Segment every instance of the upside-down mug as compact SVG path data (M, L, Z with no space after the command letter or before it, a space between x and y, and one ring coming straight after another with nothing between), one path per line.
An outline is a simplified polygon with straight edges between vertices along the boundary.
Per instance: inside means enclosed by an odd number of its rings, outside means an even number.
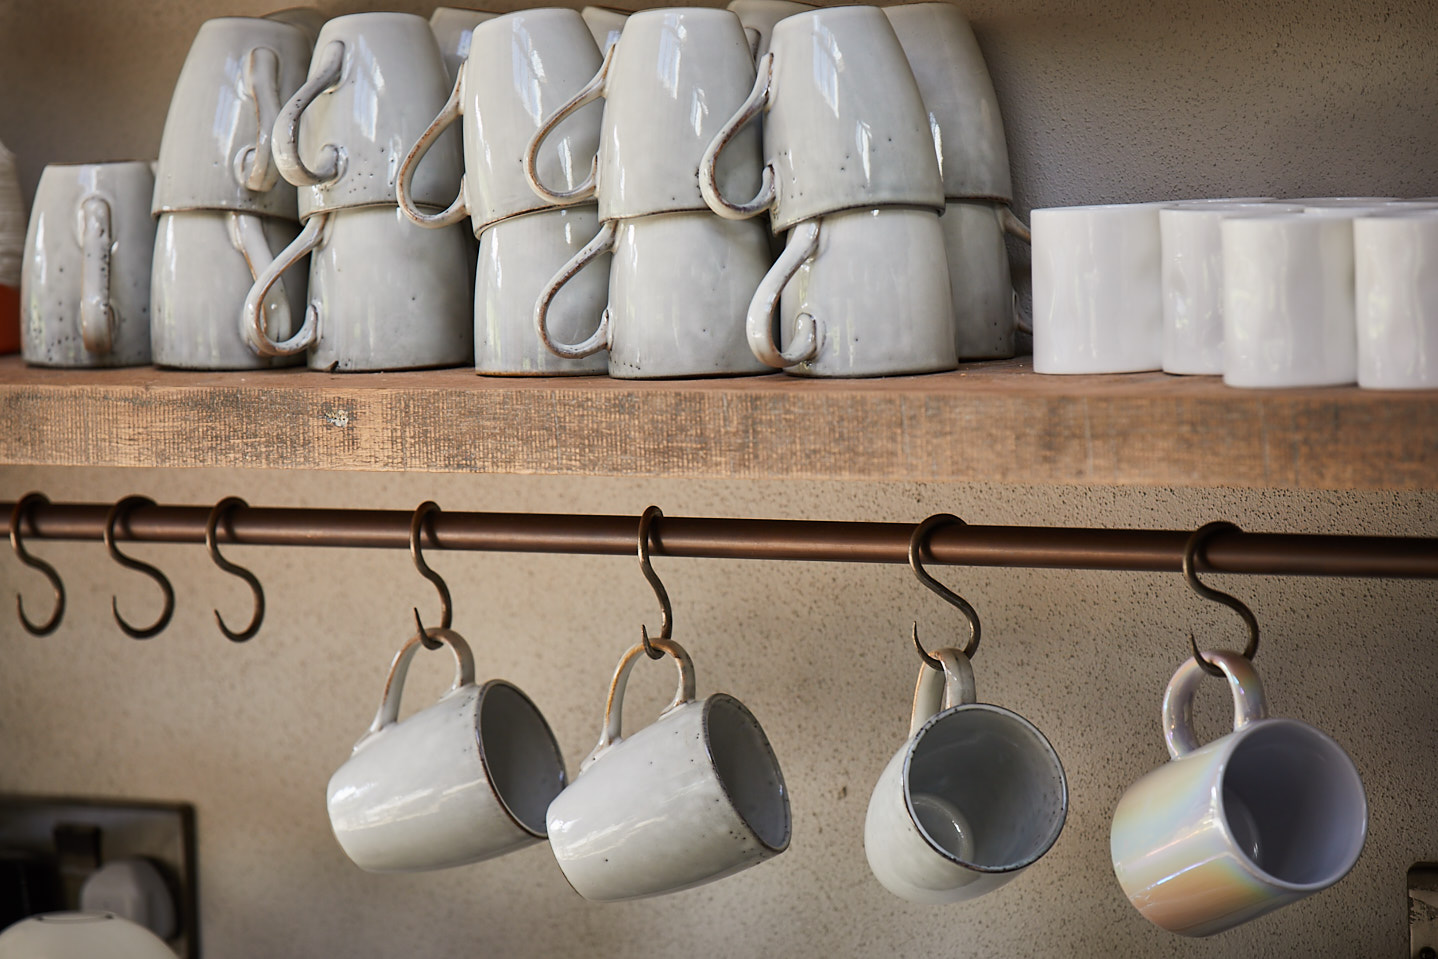
M733 0L725 7L738 16L748 38L756 63L768 52L774 25L780 20L801 13L809 12L814 9L814 5L796 0Z

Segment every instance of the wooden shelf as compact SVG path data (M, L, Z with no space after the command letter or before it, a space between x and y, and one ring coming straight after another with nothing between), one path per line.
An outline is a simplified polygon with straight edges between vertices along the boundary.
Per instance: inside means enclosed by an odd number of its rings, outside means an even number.
M954 373L875 380L816 381L780 375L699 381L623 381L604 378L486 378L466 370L334 375L296 369L250 373L187 373L146 368L84 371L31 369L11 356L0 360L0 464L273 468L749 478L792 478L1112 485L1359 489L1438 488L1438 392L1388 393L1345 388L1268 391L1229 390L1216 379L1144 374L1072 377L1035 375L1026 359L972 364Z

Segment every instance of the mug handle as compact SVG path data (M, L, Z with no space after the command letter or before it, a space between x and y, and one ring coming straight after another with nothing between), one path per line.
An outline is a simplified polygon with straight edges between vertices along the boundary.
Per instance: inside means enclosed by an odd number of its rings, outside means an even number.
M257 125L255 144L239 149L234 160L234 173L238 182L252 192L267 192L277 185L279 174L272 161L271 138L280 107L279 92L280 61L276 52L266 47L257 47L250 50L243 67L243 81L246 94L254 103Z
M788 352L781 351L776 344L773 316L783 290L801 266L817 251L821 220L813 219L802 223L794 228L800 239L799 243L790 242L760 282L751 301L746 318L746 335L752 352L762 362L771 367L785 368L813 358L819 350L819 336L816 319L810 314L802 313L798 316L793 341Z
M113 241L113 232L110 204L101 196L92 193L81 201L80 212L82 260L80 322L82 343L87 351L107 355L113 348L116 319L110 296L111 257Z
M1163 698L1162 711L1165 742L1172 759L1179 759L1199 748L1192 726L1192 698L1205 673L1197 660L1191 656L1184 660L1170 679ZM1234 705L1234 731L1267 716L1267 705L1261 682L1251 662L1240 654L1226 651L1203 651L1202 657L1222 670L1228 682Z
M1032 239L1030 228L1017 216L1007 204L998 204L997 209L1000 225L1003 232L1018 239L1031 247ZM1031 336L1033 332L1031 320L1023 316L1019 308L1019 293L1015 289L1012 300L1012 311L1015 328Z
M341 149L332 144L326 144L321 148L319 161L313 171L305 165L298 152L298 132L302 114L319 95L340 82L346 48L343 41L335 40L329 43L316 61L314 75L307 80L280 111L274 123L272 149L275 162L286 181L297 186L317 186L335 180L340 174L344 157Z
M926 663L921 666L914 693L909 734L910 739L934 716L944 709L976 702L976 686L970 661L962 651L954 648L945 648L931 652L944 665L942 670L935 669Z
M404 682L414 654L426 638L440 641L448 645L456 660L455 677L447 695L475 682L475 670L472 653L467 643L458 633L443 627L432 627L409 638L393 658L378 711L368 730L354 746L356 752L377 734L397 722Z
M416 168L441 134L462 117L464 96L463 86L465 70L461 65L449 98L439 113L418 139L401 164L397 179L397 202L406 217L421 227L438 228L449 226L459 222L469 214L467 199L467 181L461 174L458 195L444 211L434 214L425 213L414 205L411 195Z
M617 221L606 219L594 238L568 261L541 291L536 302L534 317L539 337L545 346L554 354L564 359L581 359L608 348L611 323L611 311L607 305L592 336L578 344L556 343L547 327L547 314L554 298L562 287L595 259L604 253L613 251L617 235Z
M640 657L648 657L643 643L630 648L622 657L613 676L606 705L603 730L597 745L580 765L581 774L610 748L622 741L621 725L623 698L630 672ZM679 672L679 683L674 700L659 713L661 718L669 712L695 699L695 681L692 661L686 651L674 641L660 637L650 637L649 644L674 658Z
M226 214L229 234L232 246L243 256L252 279L257 278L274 260L263 231L263 218L253 214L231 211ZM278 278L265 296L262 305L267 335L272 335L290 328L291 318L288 296L282 278Z
M769 50L757 65L755 83L749 95L734 115L725 123L705 150L699 168L699 181L701 192L710 210L720 217L732 220L748 219L772 207L776 199L775 176L772 164L766 162L763 169L760 190L753 199L742 203L733 203L722 195L717 180L717 164L719 156L741 129L770 106L774 52Z
M268 337L263 306L271 289L285 272L304 256L321 245L324 229L333 214L324 212L312 216L298 236L261 271L246 297L240 322L241 334L247 344L260 356L286 356L298 353L313 345L318 335L318 308L312 301L307 308L304 321L300 330L287 340L277 343Z
M595 193L598 164L598 151L593 160L589 173L579 185L568 191L551 190L540 181L538 167L538 154L545 140L562 121L582 107L603 97L607 75L619 44L616 40L606 51L598 71L585 86L541 125L526 146L523 158L525 176L533 191L541 198L551 203L566 204L592 197Z

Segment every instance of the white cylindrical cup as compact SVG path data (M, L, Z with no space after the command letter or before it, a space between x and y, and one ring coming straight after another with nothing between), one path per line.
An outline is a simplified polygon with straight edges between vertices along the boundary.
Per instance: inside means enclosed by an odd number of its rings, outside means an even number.
M1016 293L1013 286L1005 234L1028 240L1029 232L1005 205L986 200L949 200L939 222L943 233L954 316L956 350L959 361L1010 358L1015 354L1015 330L1019 322Z
M676 658L681 680L675 699L652 724L626 737L621 737L620 721L625 683L636 660L646 657L643 644L629 649L620 662L612 681L600 742L584 761L576 778L549 806L547 817L550 846L568 882L581 896L594 901L617 901L677 892L731 875L782 853L790 843L791 817L788 796L778 761L759 723L741 702L723 693L696 700L692 665L683 649L668 639L651 639L653 646Z
M748 37L756 63L769 51L773 27L778 21L797 14L813 11L814 5L793 0L731 0L726 7L738 17Z
M609 49L617 42L630 15L630 12L599 6L592 5L583 7L580 13L602 55L607 54Z
M1224 382L1230 386L1254 388L1342 385L1356 382L1357 363L1354 278L1353 211L1332 209L1316 213L1244 215L1221 221L1224 283Z
M1205 674L1192 656L1179 667L1167 687L1163 707L1164 734L1172 761L1148 773L1126 791L1115 809L1111 833L1111 853L1116 878L1133 905L1151 922L1171 932L1189 936L1212 936L1339 882L1356 863L1366 837L1367 803L1354 763L1337 743L1316 728L1294 719L1268 719L1262 686L1250 663L1237 653L1203 652L1203 657L1224 671L1234 698L1234 731L1199 748L1190 724L1191 698Z
M119 367L150 364L150 280L156 226L149 209L155 181L147 160L86 164L52 164L45 167L36 190L26 236L20 281L22 355L28 364L61 367Z
M356 865L371 872L405 872L446 868L493 858L546 839L545 810L567 783L561 752L543 715L520 689L499 679L476 685L473 658L465 641L449 629L433 628L426 635L447 644L458 660L453 685L437 702L399 721L400 697L412 657L422 644L420 635L410 638L394 657L379 710L368 732L355 745L352 756L332 775L327 788L327 805L333 831L343 850Z
M1358 386L1373 389L1438 389L1438 210L1372 214L1355 219L1355 268Z
M915 693L909 738L884 768L871 795L865 822L864 849L873 875L893 894L914 903L941 904L973 899L1005 884L1047 852L1057 840L1067 816L1067 786L1062 766L1051 744L1033 724L1005 708L976 702L973 674L967 657L953 648L934 652L944 670L922 665Z
M1055 374L1115 373L1160 370L1162 363L1163 305L1162 301L1159 211L1161 203L1142 203L1041 209L1032 211L1033 359L1035 372Z
M151 358L157 366L203 370L244 370L293 365L303 361L298 355L287 357L260 356L251 349L242 331L243 306L255 278L274 260L269 251L284 248L293 241L301 228L293 221L242 213L200 211L162 214L158 219L151 279ZM298 271L272 286L264 304L267 334L274 340L286 340L296 331L306 309L306 275Z
M563 359L550 351L540 339L532 316L537 296L557 271L580 251L600 226L595 206L591 203L518 215L496 223L481 233L475 295L475 371L493 375L565 375L606 373L608 362L605 350L580 359ZM608 302L608 268L599 268L579 274L555 298L546 320L554 336L565 342L576 342L591 335Z
M496 13L467 9L440 6L434 10L429 19L430 26L439 48L449 83L453 85L471 49L473 29L479 24L496 17Z

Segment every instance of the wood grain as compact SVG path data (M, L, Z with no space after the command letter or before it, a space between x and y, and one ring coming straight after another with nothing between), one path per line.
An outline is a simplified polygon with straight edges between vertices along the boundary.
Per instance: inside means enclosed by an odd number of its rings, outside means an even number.
M741 478L793 478L1158 486L1225 486L1302 489L1413 489L1438 487L1438 392L1376 392L1347 388L1253 391L1230 389L1213 377L1171 377L1160 373L1073 377L1036 375L1026 359L970 365L954 373L872 380L817 381L778 375L728 379L648 382L590 378L485 378L464 370L372 374L329 374L295 369L249 373L33 369L8 356L0 361L0 463L17 464L476 472Z

